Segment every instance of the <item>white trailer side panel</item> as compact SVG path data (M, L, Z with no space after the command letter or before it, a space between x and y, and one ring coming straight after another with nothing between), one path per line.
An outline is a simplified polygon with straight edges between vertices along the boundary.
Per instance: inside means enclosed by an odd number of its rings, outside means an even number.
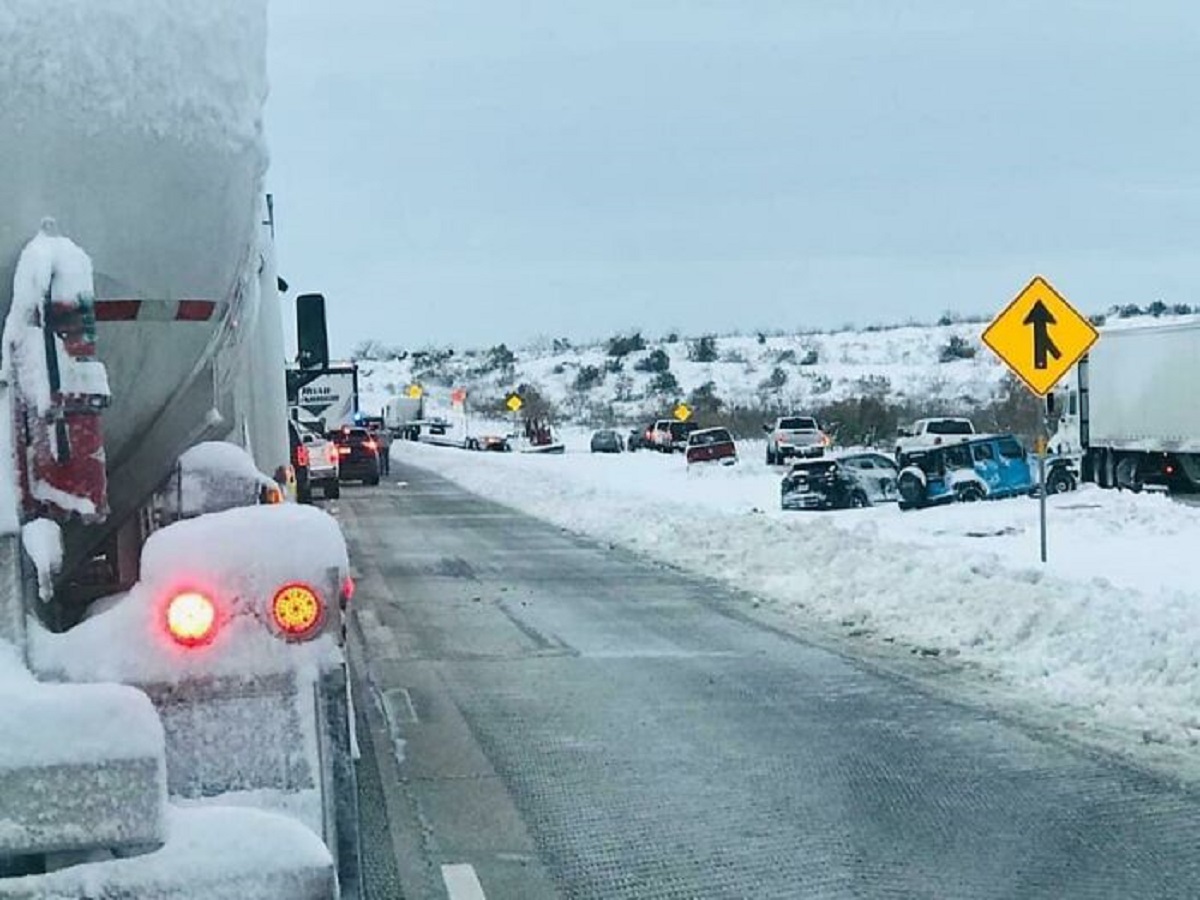
M1128 450L1200 452L1200 319L1164 325L1103 330L1101 337L1089 355L1090 446Z
M353 368L330 369L299 389L298 403L306 418L323 420L328 430L352 423L357 412L357 374Z

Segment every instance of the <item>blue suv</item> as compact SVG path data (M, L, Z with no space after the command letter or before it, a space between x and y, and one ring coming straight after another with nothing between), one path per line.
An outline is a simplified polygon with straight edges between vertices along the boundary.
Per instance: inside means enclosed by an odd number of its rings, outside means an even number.
M897 481L900 509L910 509L952 502L966 502L1032 494L1036 488L1035 470L1020 442L1013 435L976 436L959 442L905 451L896 459L900 469Z

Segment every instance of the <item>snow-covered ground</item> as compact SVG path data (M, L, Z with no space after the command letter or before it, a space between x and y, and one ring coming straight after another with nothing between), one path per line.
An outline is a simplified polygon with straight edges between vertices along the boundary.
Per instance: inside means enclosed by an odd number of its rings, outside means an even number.
M682 459L647 452L609 456L587 454L580 433L563 456L479 454L398 442L392 450L401 460L437 471L474 491L577 531L743 588L801 624L821 620L865 641L892 641L974 664L1006 694L1066 713L1077 725L1138 743L1166 744L1186 752L1200 744L1200 558L1191 552L1200 537L1200 509L1161 496L1120 494L1091 488L1049 498L1049 564L1038 562L1038 503L1024 498L902 513L893 506L825 513L782 512L778 507L779 474L763 465L761 442L745 445L740 466L689 473Z

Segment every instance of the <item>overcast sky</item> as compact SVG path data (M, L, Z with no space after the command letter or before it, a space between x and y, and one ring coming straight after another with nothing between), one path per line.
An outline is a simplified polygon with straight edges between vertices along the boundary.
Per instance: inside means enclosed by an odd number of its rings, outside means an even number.
M996 312L1037 272L1044 274L1071 300L1089 312L1119 302L1200 302L1200 4L1193 2L828 2L781 0L272 0L271 95L267 111L281 268L296 292L322 290L331 301L331 339L339 352L370 336L396 345L518 343L536 336L602 337L635 325L651 333L771 329L934 318L943 311Z

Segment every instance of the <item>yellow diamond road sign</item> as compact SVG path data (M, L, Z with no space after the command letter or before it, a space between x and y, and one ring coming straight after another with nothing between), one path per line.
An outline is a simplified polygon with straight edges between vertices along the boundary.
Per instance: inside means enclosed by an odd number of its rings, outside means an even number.
M674 415L677 420L682 422L687 420L691 415L691 410L685 403L681 403L674 409Z
M523 402L519 395L514 394L509 396L506 405L509 410L515 413L521 409Z
M1087 318L1077 312L1042 276L1036 276L994 320L983 333L982 339L1036 395L1045 396L1088 350L1100 336Z
M423 394L423 390L420 385L414 383L409 385L406 391L407 396L412 399L417 399L421 398Z

